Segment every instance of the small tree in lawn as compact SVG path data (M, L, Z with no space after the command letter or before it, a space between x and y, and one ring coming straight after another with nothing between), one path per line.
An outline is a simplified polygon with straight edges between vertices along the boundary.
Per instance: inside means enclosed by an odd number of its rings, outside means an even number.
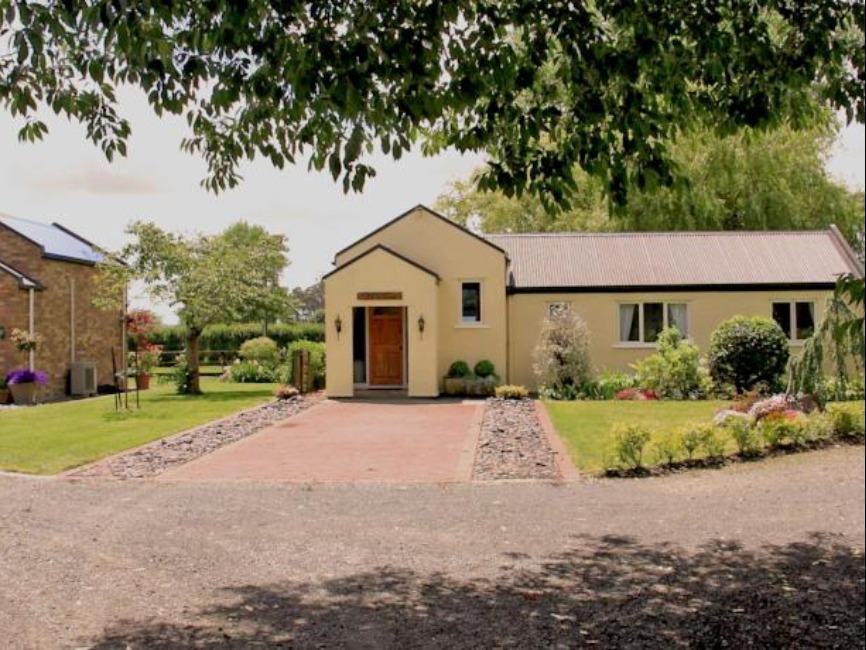
M165 302L178 310L179 317L186 330L186 378L179 385L179 392L200 393L199 370L199 339L204 327L212 323L235 321L247 314L251 306L275 310L289 309L289 298L285 289L276 285L274 280L288 263L285 238L259 229L254 236L237 237L237 231L231 228L218 235L202 235L184 236L167 232L152 223L136 221L127 230L134 240L121 251L127 267L103 267L103 284L108 287L131 280L141 280L154 299Z
M533 353L533 367L539 386L559 392L566 387L577 389L589 378L591 370L588 348L589 344L589 333L585 322L570 308L551 313L545 320L540 331L538 342Z

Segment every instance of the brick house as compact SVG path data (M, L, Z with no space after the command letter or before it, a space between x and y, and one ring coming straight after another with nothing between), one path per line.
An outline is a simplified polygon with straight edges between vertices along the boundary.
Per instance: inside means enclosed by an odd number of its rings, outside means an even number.
M0 375L4 376L12 369L29 365L48 374L48 382L41 394L41 399L58 399L68 394L69 370L73 362L91 362L96 365L98 384L112 384L112 350L120 367L124 362L125 337L122 310L101 310L94 305L96 265L106 259L105 252L57 223L49 224L0 215ZM34 332L43 338L32 356L16 350L9 338L13 327Z

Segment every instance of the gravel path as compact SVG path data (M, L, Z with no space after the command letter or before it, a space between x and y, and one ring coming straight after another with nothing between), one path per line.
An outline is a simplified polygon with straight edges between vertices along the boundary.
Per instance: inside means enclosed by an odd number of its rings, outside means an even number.
M547 482L420 485L169 484L146 481L77 481L0 476L0 626L3 648L247 648L252 647L425 648L677 647L864 647L864 457L862 448L846 447L685 474L638 480L597 480L556 485Z
M185 463L211 452L218 448L246 437L273 423L289 418L305 410L322 399L322 393L314 393L285 400L276 400L241 412L235 415L195 428L183 433L155 441L137 449L114 456L71 472L68 476L81 477L111 477L123 480L153 477L172 467Z
M507 400L492 398L487 400L486 409L481 428L473 470L473 478L477 480L518 479L552 479L561 478L554 453L539 419L533 400Z

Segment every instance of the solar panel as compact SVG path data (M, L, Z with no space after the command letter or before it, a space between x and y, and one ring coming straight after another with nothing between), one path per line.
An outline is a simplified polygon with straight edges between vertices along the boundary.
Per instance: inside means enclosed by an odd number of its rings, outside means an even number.
M0 220L3 224L44 248L45 255L60 257L88 263L97 263L104 260L105 256L88 243L54 225L1 215Z

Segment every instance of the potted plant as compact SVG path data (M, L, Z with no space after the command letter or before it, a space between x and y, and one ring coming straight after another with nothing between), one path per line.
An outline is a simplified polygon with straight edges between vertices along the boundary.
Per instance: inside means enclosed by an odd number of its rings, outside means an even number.
M10 394L5 377L0 377L0 405L4 405L8 403L10 398Z
M144 343L138 351L130 354L129 364L131 373L136 379L138 390L145 390L149 389L152 370L158 365L159 359L162 352L162 346L148 343Z
M45 373L37 370L21 369L16 369L9 373L5 379L6 383L15 403L20 405L31 404L35 404L38 387L47 383L47 378Z
M21 352L28 352L36 350L38 344L42 341L42 337L38 334L17 328L12 328L10 338L16 349Z

